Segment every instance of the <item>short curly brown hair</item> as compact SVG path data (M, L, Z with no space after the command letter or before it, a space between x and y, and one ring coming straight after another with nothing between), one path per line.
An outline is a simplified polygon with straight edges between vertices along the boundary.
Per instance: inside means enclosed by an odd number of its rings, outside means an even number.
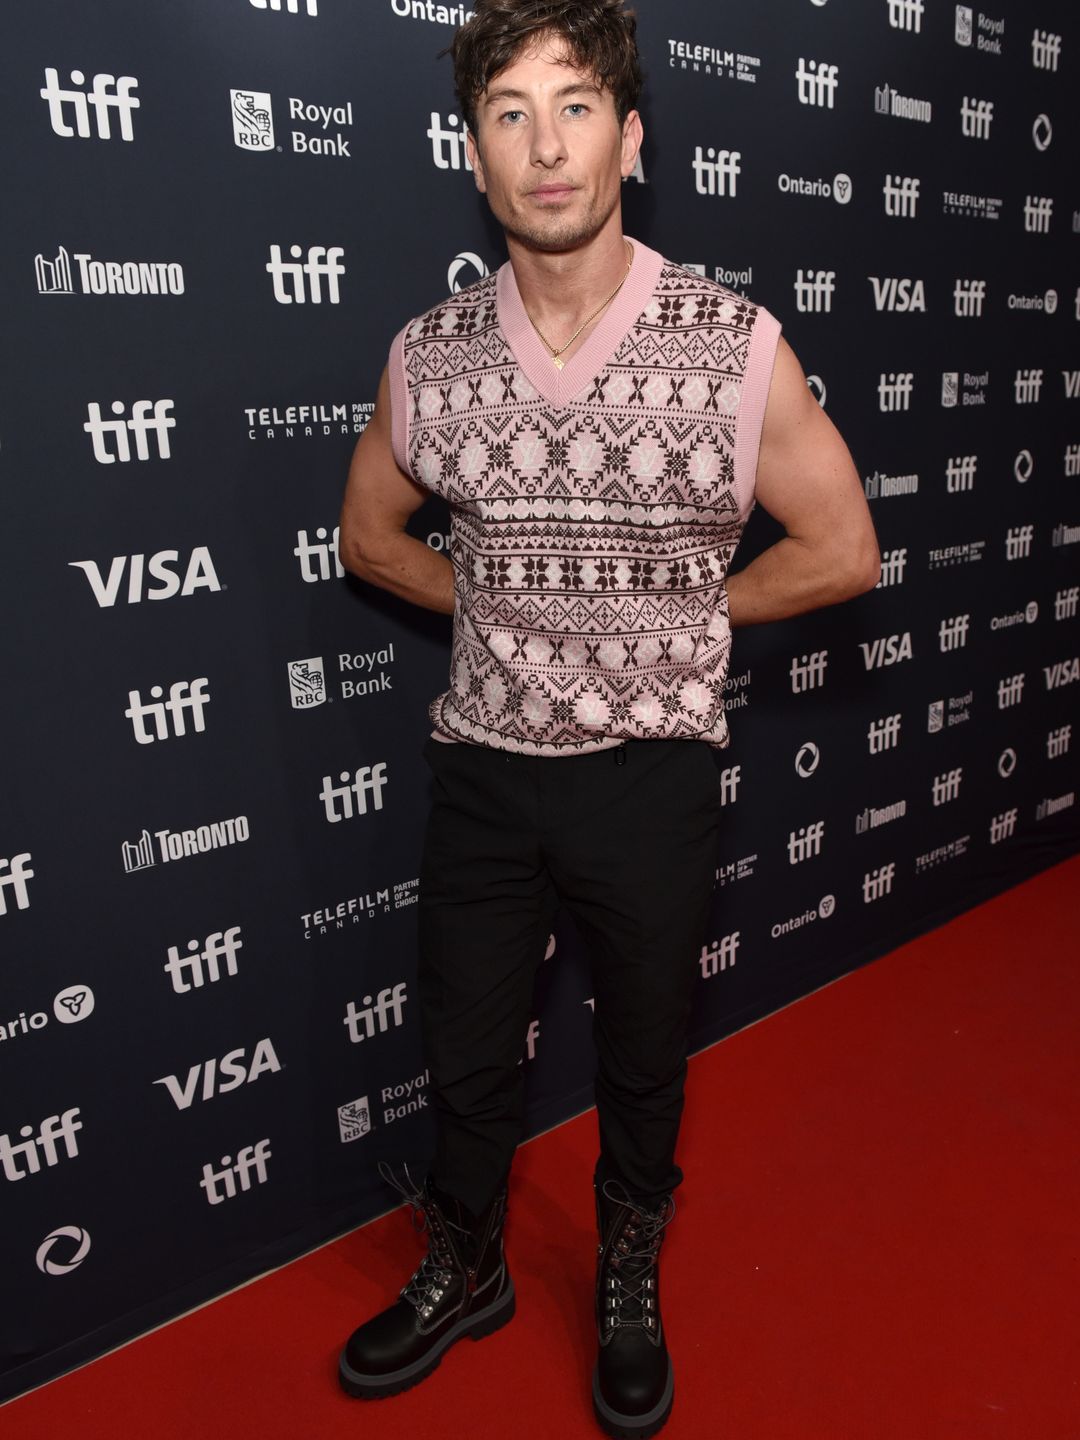
M612 94L619 125L637 105L643 80L636 40L636 15L623 7L623 0L474 0L474 14L458 29L447 51L453 58L455 87L461 110L469 129L475 136L477 102L494 79L543 33L563 39L576 66L592 76L598 85Z

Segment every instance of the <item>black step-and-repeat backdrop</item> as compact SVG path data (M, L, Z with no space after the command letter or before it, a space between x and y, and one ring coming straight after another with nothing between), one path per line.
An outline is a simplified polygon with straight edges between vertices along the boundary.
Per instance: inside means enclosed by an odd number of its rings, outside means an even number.
M0 562L5 598L0 845L0 1181L3 1275L0 1399L13 1396L389 1208L376 1157L425 1158L431 1135L415 998L414 906L429 774L420 757L428 700L446 686L449 623L344 577L336 559L337 518L349 454L369 415L391 337L406 319L503 262L501 239L471 181L444 47L464 9L417 0L37 1L11 16L5 57L3 294L8 365L0 394ZM766 4L639 0L648 141L624 192L627 232L773 310L858 463L884 552L881 586L851 605L735 635L724 838L714 919L703 953L693 1047L713 1042L1077 849L1080 656L1080 189L1076 166L1080 19L1071 0L987 0L986 6L904 0L771 0ZM531 1134L591 1104L591 982L580 942L558 922L523 1046ZM413 527L436 550L449 547L448 514L432 501ZM736 564L778 538L775 523L756 512Z

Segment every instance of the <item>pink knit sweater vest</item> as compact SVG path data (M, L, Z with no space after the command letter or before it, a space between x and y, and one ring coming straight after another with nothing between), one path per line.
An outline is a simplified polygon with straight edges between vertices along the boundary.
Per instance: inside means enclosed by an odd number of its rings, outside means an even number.
M633 265L621 291L582 347L557 371L525 312L510 263L409 323L392 343L390 366L393 446L397 463L415 480L445 498L451 508L455 603L449 689L430 704L437 736L532 755L559 756L615 747L627 739L699 738L717 747L729 743L723 693L731 646L724 577L752 506L759 440L781 326L767 310L635 243Z

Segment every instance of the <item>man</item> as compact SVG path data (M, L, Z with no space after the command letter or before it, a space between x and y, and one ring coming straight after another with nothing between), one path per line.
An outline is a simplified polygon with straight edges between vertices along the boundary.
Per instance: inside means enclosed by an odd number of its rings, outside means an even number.
M592 952L600 1151L594 1176L599 1240L594 1413L609 1435L649 1437L671 1414L674 1381L659 1305L659 1251L683 1174L673 1160L683 1102L687 1025L714 885L721 794L712 752L728 742L723 696L732 626L777 620L864 593L879 580L879 551L859 480L843 440L810 394L801 368L768 311L671 263L621 231L620 189L642 144L635 23L618 0L480 0L450 47L476 182L506 232L509 264L413 321L395 338L371 422L355 448L341 517L341 563L363 579L454 618L450 688L430 704L434 732L424 748L436 782L420 874L418 992L438 1142L423 1185L380 1168L427 1219L430 1251L395 1303L353 1332L340 1359L341 1384L354 1396L392 1395L426 1377L457 1338L486 1335L511 1319L515 1299L502 1245L509 1167L522 1130L521 1059L534 979L557 904L568 908ZM453 532L450 559L405 534L405 523L432 490L450 502ZM726 570L755 499L784 525L786 536L736 574Z

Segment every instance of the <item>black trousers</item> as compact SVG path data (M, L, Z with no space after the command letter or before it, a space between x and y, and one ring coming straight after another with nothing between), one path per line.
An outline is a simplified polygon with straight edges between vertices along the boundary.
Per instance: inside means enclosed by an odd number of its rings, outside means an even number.
M419 888L419 991L423 1043L436 1126L436 1152L429 1170L436 1184L475 1212L484 1208L508 1173L523 1125L522 1060L535 979L559 903L570 912L590 951L595 1000L593 1030L598 1058L595 1092L601 1140L595 1179L617 1178L641 1201L656 1201L684 1178L674 1158L683 1105L688 1021L714 885L720 810L720 777L709 748L700 741L630 741L620 750L554 758L519 755L463 743L446 744L429 739L423 751L434 775L433 804L426 833Z

